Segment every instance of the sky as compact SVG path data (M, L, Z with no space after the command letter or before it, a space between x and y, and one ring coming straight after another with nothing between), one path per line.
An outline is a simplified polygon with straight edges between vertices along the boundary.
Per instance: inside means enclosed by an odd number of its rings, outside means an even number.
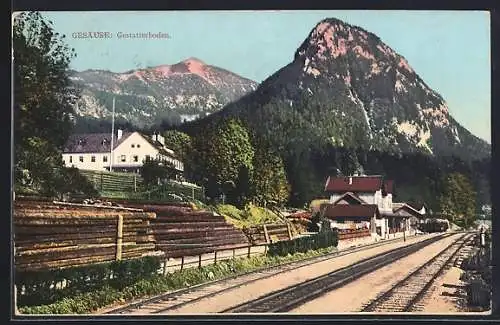
M296 50L320 20L333 17L363 28L379 36L381 40L407 59L409 63L428 85L442 95L447 102L452 116L472 133L489 142L491 129L490 114L491 85L490 68L490 20L488 12L474 11L352 11L313 10L307 11L178 11L122 12L46 12L42 14L53 22L54 30L66 35L66 42L76 50L77 56L71 63L71 68L79 71L89 69L102 69L118 72L164 64L173 64L193 56L211 65L221 67L257 82L261 82L276 71L292 61ZM118 38L118 33L163 33L163 39L148 38L130 39ZM75 37L78 32L109 32L110 38L92 39Z

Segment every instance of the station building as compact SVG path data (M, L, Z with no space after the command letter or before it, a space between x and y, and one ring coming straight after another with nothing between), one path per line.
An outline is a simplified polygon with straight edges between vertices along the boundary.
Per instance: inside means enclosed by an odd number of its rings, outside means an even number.
M381 175L360 176L355 175L347 177L328 177L325 184L325 191L329 197L329 202L321 205L320 210L321 215L330 220L331 227L343 231L349 229L369 229L372 237L376 239L386 239L403 235L403 231L409 234L415 231L418 223L423 217L423 212L405 203L393 203L393 181L384 179Z

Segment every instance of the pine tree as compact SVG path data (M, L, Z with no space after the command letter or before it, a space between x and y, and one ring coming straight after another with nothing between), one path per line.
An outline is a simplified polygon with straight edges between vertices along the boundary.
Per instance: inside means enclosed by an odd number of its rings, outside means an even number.
M443 192L439 200L439 205L440 213L452 221L460 224L466 227L470 226L475 218L476 208L476 194L472 185L468 178L464 175L459 173L451 173L446 176L443 183Z
M84 192L91 194L95 194L91 186L82 178L76 175L74 170L64 168L61 154L64 145L72 129L73 106L79 97L78 91L73 87L69 78L69 62L76 56L74 49L70 49L64 42L65 36L55 32L50 21L46 21L39 12L24 12L14 17L13 32L14 107L15 173L15 186L24 185L44 194L51 195L66 192L64 184L70 179L77 180L73 184L80 184Z

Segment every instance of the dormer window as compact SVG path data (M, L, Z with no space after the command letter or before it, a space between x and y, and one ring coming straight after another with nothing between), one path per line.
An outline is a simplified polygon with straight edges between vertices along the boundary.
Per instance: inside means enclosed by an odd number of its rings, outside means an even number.
M105 137L102 141L102 144L103 146L107 144L107 140Z

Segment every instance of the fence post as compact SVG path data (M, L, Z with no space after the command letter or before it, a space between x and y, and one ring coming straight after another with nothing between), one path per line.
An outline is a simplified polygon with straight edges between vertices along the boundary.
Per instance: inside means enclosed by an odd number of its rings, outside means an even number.
M137 192L137 177L135 173L134 174L134 192Z
M235 249L233 248L232 252L233 250L233 259L235 259Z
M270 241L270 240L266 224L263 225L264 234L266 242L267 243L271 242Z
M184 262L184 256L182 256L181 259L181 272L183 270Z
M167 271L167 266L168 258L165 258L164 262L163 275L164 276L166 275Z
M103 172L101 172L100 175L100 189L102 193L103 187Z
M289 237L289 240L293 239L292 238L291 228L289 223L285 224L287 225L287 229Z
M215 251L214 254L214 264L218 263L217 262L217 251Z
M251 254L251 247L249 244L248 248L248 252L247 257L250 258Z
M117 229L117 233L116 252L116 261L121 260L122 254L122 245L123 237L122 239L123 229L123 217L120 213L120 215L118 215Z
M200 253L198 261L198 267L201 268L202 264L201 266L202 259L202 255Z

